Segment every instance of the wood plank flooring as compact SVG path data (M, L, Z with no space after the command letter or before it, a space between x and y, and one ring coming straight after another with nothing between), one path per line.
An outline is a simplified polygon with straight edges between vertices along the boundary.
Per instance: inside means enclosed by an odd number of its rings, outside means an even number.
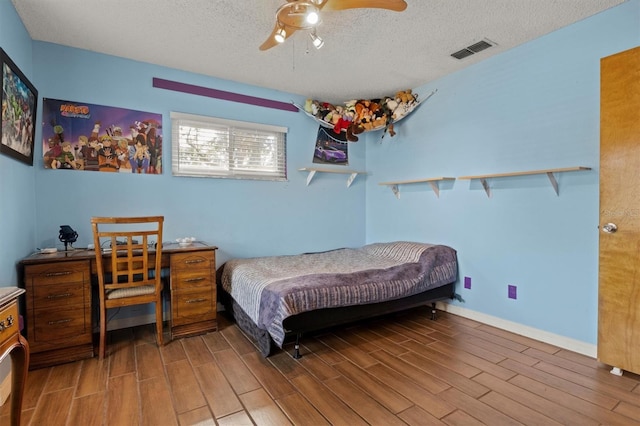
M305 337L302 346L303 357L296 361L290 356L291 344L265 360L234 324L220 315L218 332L171 342L159 349L155 346L152 325L112 332L108 358L101 362L96 358L30 372L23 408L23 425L253 425L519 425L640 425L640 377L626 372L622 377L611 375L608 367L590 358L440 311L438 321L429 320L430 310L425 307L373 321ZM0 424L8 424L8 403L0 409Z

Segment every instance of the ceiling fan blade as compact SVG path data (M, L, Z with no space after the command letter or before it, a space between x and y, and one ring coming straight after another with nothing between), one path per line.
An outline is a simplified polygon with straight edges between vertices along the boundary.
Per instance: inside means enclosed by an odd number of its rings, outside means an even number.
M263 51L267 50L275 46L281 44L276 41L274 37L278 29L278 25L276 24L272 32L259 48L262 52ZM291 36L296 30L295 28L286 28L286 33L285 40Z
M403 0L328 0L322 4L322 10L334 11L358 8L377 8L390 10L399 12L404 11L407 7L407 3Z

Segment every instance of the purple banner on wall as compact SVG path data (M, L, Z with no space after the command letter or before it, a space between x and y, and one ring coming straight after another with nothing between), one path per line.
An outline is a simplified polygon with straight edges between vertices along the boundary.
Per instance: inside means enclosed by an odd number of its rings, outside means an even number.
M153 87L185 93L208 97L259 106L269 108L295 112L299 111L293 104L245 95L199 86L183 83L157 78L153 78Z
M64 170L80 170L144 174L162 174L162 114L77 102L44 98L43 103L43 156L44 168Z

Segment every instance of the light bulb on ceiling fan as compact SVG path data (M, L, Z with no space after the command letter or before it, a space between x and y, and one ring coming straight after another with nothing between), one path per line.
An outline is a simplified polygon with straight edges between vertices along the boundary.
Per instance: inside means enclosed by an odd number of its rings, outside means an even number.
M318 10L312 10L308 12L306 16L306 22L310 24L311 25L316 25L319 21L319 15L317 11Z
M313 32L309 33L310 37L315 48L318 49L322 48L324 44L324 40L321 37L317 36L315 30Z
M278 43L282 43L285 41L286 37L286 33L285 29L281 27L276 32L274 36L274 38Z

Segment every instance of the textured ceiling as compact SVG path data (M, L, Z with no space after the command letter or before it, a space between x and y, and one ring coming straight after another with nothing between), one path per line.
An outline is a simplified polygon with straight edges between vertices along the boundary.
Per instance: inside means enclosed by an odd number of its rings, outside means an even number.
M117 56L292 93L329 102L340 102L354 98L374 98L392 94L399 90L416 87L619 4L625 0L406 0L409 7L403 12L369 9L323 12L318 34L325 39L325 47L316 51L305 31L298 31L283 44L266 51L258 49L273 29L275 11L284 0L11 0L30 35L34 39ZM483 39L491 40L496 46L462 60L453 59L450 54Z

